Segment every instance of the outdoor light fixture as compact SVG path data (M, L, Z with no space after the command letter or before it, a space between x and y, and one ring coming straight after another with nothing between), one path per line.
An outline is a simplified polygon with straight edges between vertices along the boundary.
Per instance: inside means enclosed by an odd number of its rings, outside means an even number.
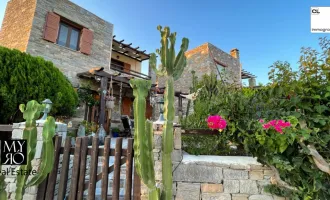
M153 122L154 126L155 124L154 129L156 129L158 131L162 131L163 125L165 121L163 113L164 111L164 101L162 96L157 102L158 106L159 104L160 111L160 115L157 121Z
M52 101L50 99L46 99L41 103L46 106L45 107L45 108L43 112L44 114L42 118L40 119L42 120L46 120L47 116L50 111L52 107Z
M95 76L95 80L97 81L101 81L101 77L99 76Z

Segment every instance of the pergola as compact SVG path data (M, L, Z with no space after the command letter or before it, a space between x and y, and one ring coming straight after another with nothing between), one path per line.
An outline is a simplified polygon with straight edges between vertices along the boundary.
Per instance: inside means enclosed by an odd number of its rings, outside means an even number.
M241 75L241 79L245 79L256 78L256 76L252 74L251 73L246 71L243 69L242 68Z
M127 56L131 58L140 62L147 60L150 58L150 55L146 53L145 54L146 50L141 51L141 50L138 49L141 47L131 47L132 43L126 44L125 45L124 40L119 40L113 39L117 36L115 34L113 37L112 51L119 53L119 54Z

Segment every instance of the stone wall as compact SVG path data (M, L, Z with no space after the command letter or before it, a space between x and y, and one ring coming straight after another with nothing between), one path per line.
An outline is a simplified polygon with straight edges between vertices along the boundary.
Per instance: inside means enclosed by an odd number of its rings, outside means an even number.
M43 143L42 138L43 123L41 122L37 122L37 143L35 157L32 161L33 170L39 170L41 160L42 144ZM16 174L15 176L11 175L9 175L5 177L5 181L7 184L6 189L8 200L14 200L15 198L16 184ZM17 123L13 125L12 139L22 139L23 135L23 131L25 127L25 123ZM24 200L35 200L37 196L37 194L38 186L34 186L27 188L23 197ZM64 140L66 136L67 130L67 125L65 124L60 123L56 123L57 126L55 131L57 135L63 136L62 137L63 141ZM12 169L16 169L17 167L18 166L2 165L2 170ZM58 182L56 186L58 189Z
M109 63L111 55L111 51L113 31L113 25L110 23L100 18L88 11L67 0L37 0L37 3L35 11L31 33L26 51L32 55L42 57L47 60L52 61L69 79L77 87L79 83L76 74L81 72L85 72L94 67L104 67L105 72L109 70ZM86 55L79 52L47 41L43 39L43 28L46 20L46 16L48 11L54 12L63 17L84 27L86 27L94 32L94 37L92 47L91 55Z
M181 128L175 128L174 133L174 148L172 156L173 174L173 199L176 200L286 200L286 198L276 196L269 194L264 191L264 186L275 183L273 178L274 172L268 167L257 162L255 158L238 156L196 156L183 153L181 149ZM154 146L155 170L157 183L161 185L162 176L161 173L161 147L162 145L161 132L155 132L154 137ZM147 195L148 189L143 184L142 189L142 199L147 199Z
M9 48L13 49L17 49L21 51L25 51L27 47L33 20L35 8L36 8L36 0L10 0L7 5L2 25L0 33L0 45Z

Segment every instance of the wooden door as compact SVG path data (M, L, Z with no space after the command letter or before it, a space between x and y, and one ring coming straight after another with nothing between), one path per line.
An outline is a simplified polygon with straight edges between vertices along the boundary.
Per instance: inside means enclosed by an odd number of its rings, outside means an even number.
M133 103L131 99L127 97L124 97L122 101L122 115L126 115L131 116L131 111L132 103Z

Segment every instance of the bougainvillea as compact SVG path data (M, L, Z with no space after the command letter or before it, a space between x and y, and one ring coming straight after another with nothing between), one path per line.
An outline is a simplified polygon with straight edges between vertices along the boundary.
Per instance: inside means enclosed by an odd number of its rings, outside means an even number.
M209 116L207 120L208 127L211 129L217 129L221 132L222 130L226 128L227 124L226 120L222 118L222 117L218 115L213 115L215 116Z
M286 122L283 120L272 120L267 123L263 124L263 128L266 129L274 128L278 133L283 134L283 129L287 127L290 127L291 126L290 122ZM264 123L264 120L261 119L260 122L263 123Z

